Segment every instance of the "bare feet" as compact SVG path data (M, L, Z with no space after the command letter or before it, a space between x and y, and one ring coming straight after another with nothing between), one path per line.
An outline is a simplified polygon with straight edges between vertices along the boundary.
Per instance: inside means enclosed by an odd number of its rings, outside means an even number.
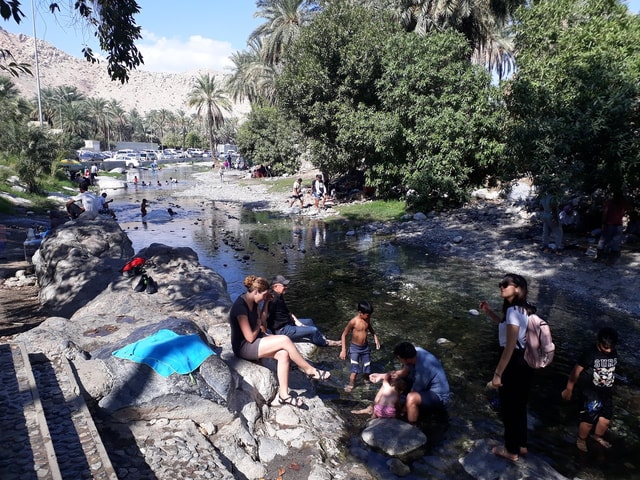
M601 436L593 434L592 436L591 434L591 438L605 448L608 449L612 447L612 445Z
M509 453L504 446L497 446L492 448L492 453L495 455L509 460L514 462L518 461L519 457L518 455Z
M586 439L577 438L576 445L577 449L583 452L587 452L588 451L587 448Z
M341 346L341 341L335 340L333 340L327 339L327 346L332 347Z
M325 381L329 379L331 375L330 372L318 369L314 369L313 373L307 374L308 378L313 379L311 380Z
M353 391L354 387L354 385L350 383L351 384L346 385L344 389L345 391L345 392L349 393Z

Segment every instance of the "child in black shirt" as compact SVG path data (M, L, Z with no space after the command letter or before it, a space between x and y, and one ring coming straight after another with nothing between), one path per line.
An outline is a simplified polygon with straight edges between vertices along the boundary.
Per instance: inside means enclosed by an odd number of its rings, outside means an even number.
M586 440L595 423L595 431L590 437L606 449L612 445L603 438L610 424L613 411L613 403L612 399L615 370L617 363L617 352L615 348L618 340L618 333L612 328L606 327L599 330L596 347L585 351L578 360L569 377L566 388L561 395L564 400L570 400L575 384L579 382L584 400L584 407L580 414L580 421L576 445L579 450L586 452L587 448Z

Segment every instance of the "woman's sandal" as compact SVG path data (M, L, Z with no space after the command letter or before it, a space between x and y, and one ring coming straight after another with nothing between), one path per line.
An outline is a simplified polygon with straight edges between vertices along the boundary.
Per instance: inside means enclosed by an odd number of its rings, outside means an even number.
M504 446L496 446L492 448L492 453L497 456L504 458L511 461L516 462L518 461L519 457L518 455L509 453Z
M313 380L321 381L325 381L329 379L331 375L329 371L319 370L321 369L316 369L314 373L315 374L309 374L308 377L309 378Z
M278 397L278 403L281 405L287 405L299 408L303 408L305 405L301 398L299 397L295 397L289 396L283 399L279 394Z

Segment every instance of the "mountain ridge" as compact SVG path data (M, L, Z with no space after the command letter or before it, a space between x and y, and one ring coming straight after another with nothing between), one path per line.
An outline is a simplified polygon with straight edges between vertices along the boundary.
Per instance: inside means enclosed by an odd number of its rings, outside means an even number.
M106 62L91 63L68 54L43 40L38 40L38 59L41 89L50 88L67 85L74 86L87 97L97 97L118 101L124 110L128 112L135 108L141 115L152 110L166 109L174 113L181 109L192 114L195 110L187 106L186 101L195 79L203 73L211 73L219 80L226 74L219 71L202 69L181 73L168 73L131 70L129 83L122 84L109 78ZM37 88L33 37L22 34L13 34L0 27L0 45L11 52L16 62L30 64L33 76L22 74L18 77L9 77L16 86L21 95L28 99L35 99ZM248 103L233 103L231 115L235 117L243 117L251 110ZM9 74L1 73L4 77Z

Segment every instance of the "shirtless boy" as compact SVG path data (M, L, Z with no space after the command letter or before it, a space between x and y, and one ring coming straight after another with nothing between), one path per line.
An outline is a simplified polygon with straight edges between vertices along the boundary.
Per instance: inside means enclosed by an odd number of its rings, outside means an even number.
M351 332L351 343L349 348L350 364L350 373L349 384L345 387L345 391L350 392L354 387L357 374L361 372L366 380L371 372L370 357L370 349L367 336L369 332L373 335L376 347L376 349L380 349L380 342L371 324L371 316L373 312L373 308L369 302L365 301L361 301L358 305L358 314L349 321L342 334L341 341L342 348L340 354L340 359L345 360L347 356L346 339Z

